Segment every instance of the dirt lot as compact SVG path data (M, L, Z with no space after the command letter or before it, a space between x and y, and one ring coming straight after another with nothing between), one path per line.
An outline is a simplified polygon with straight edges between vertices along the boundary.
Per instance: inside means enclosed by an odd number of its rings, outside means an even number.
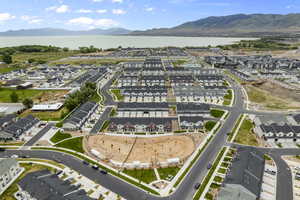
M247 90L250 101L256 106L261 108L270 109L299 109L300 107L300 91L297 91L285 88L273 82L269 81L264 81L266 82L262 82L259 84L253 84L251 85L249 84L245 86L246 90Z
M42 103L55 102L64 101L64 95L65 95L69 92L66 90L62 90L60 91L58 90L54 92L50 91L44 92L35 100L37 103Z
M167 136L147 138L135 138L119 136L113 136L101 135L93 136L89 137L85 145L87 145L89 149L94 149L106 156L106 158L121 162L129 162L138 161L147 163L154 162L158 162L165 161L170 158L175 158L177 157L183 160L190 156L194 152L196 144L197 144L203 140L204 135L198 134L195 136ZM129 156L129 152L131 152Z

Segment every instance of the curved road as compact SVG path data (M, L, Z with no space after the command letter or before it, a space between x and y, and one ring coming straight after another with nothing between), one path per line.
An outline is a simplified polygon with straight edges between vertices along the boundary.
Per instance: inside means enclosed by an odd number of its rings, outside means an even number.
M111 175L104 175L99 172L83 164L82 161L70 155L58 152L35 150L7 150L4 152L0 152L0 157L6 157L13 154L22 155L27 155L33 158L39 158L52 160L60 162L96 182L102 185L108 189L120 195L129 200L141 200L145 199L150 200L191 200L195 192L194 188L194 184L203 180L207 172L207 165L213 162L219 152L224 145L226 145L227 133L231 131L240 115L247 111L244 107L243 95L239 86L232 81L230 81L233 86L235 97L234 105L230 107L219 106L229 111L229 114L223 125L210 142L205 149L198 160L195 163L181 183L177 188L177 190L168 197L160 197L152 195L118 178ZM277 180L277 200L287 199L288 200L292 199L292 188L290 183L291 179L291 172L288 173L287 166L280 156L285 154L292 155L300 154L300 150L294 149L261 149L269 153L274 159L280 171ZM101 90L105 97L105 105L114 105L115 103L112 98L107 92L111 83L110 80ZM287 192L280 193L282 190L279 188L281 187Z

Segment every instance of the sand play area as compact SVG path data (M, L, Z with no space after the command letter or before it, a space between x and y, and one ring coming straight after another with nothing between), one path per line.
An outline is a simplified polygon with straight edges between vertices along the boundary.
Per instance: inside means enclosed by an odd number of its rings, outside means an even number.
M190 136L168 136L145 138L140 138L117 136L100 135L92 136L88 137L84 144L86 148L90 150L94 149L99 152L109 160L111 159L115 161L129 163L135 161L139 161L145 163L149 163L164 162L168 159L173 158L179 158L182 160L186 159L189 156L194 152L196 145L204 137L199 134L196 139Z

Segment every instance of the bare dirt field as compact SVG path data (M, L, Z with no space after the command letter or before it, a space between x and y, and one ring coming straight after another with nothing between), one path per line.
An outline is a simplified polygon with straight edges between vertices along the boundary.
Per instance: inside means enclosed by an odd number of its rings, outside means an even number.
M270 81L263 81L257 84L251 84L245 85L245 88L248 94L250 100L253 104L257 104L255 106L267 109L299 109L300 107L300 91L285 88L280 85Z
M138 138L118 136L112 136L102 135L90 136L87 140L85 144L89 149L95 149L107 158L115 161L122 162L128 162L139 161L145 163L160 162L164 162L170 158L179 158L183 161L185 159L193 153L197 144L201 142L205 136L204 134L197 134L197 136L168 136L145 138Z
M57 102L62 101L64 100L64 96L69 92L66 90L58 90L56 91L50 91L44 92L35 100L39 103L40 103Z

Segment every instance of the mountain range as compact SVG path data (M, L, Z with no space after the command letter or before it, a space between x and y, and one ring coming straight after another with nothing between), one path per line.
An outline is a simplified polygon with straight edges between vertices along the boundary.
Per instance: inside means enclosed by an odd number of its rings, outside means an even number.
M86 35L125 35L130 33L132 31L122 28L100 29L94 29L82 31L77 31L61 29L49 28L42 28L40 29L36 29L16 30L12 30L4 32L0 32L0 36L67 36Z
M252 14L248 15L244 14L237 14L235 15L224 16L214 17L209 17L202 19L185 23L171 28L166 28L154 29L143 31L135 31L130 34L135 35L153 35L167 36L171 35L176 36L266 36L271 35L292 34L296 34L300 33L300 14L289 14L285 15L275 14Z
M187 22L177 26L169 28L159 28L142 31L132 31L123 28L97 29L82 31L75 31L60 29L47 28L10 31L0 33L0 36L34 36L75 35L134 35L157 36L217 36L234 37L232 36L249 37L253 36L256 37L282 35L300 35L300 14L298 13L284 15L276 14L238 14L226 16L216 16L200 19L195 21Z

